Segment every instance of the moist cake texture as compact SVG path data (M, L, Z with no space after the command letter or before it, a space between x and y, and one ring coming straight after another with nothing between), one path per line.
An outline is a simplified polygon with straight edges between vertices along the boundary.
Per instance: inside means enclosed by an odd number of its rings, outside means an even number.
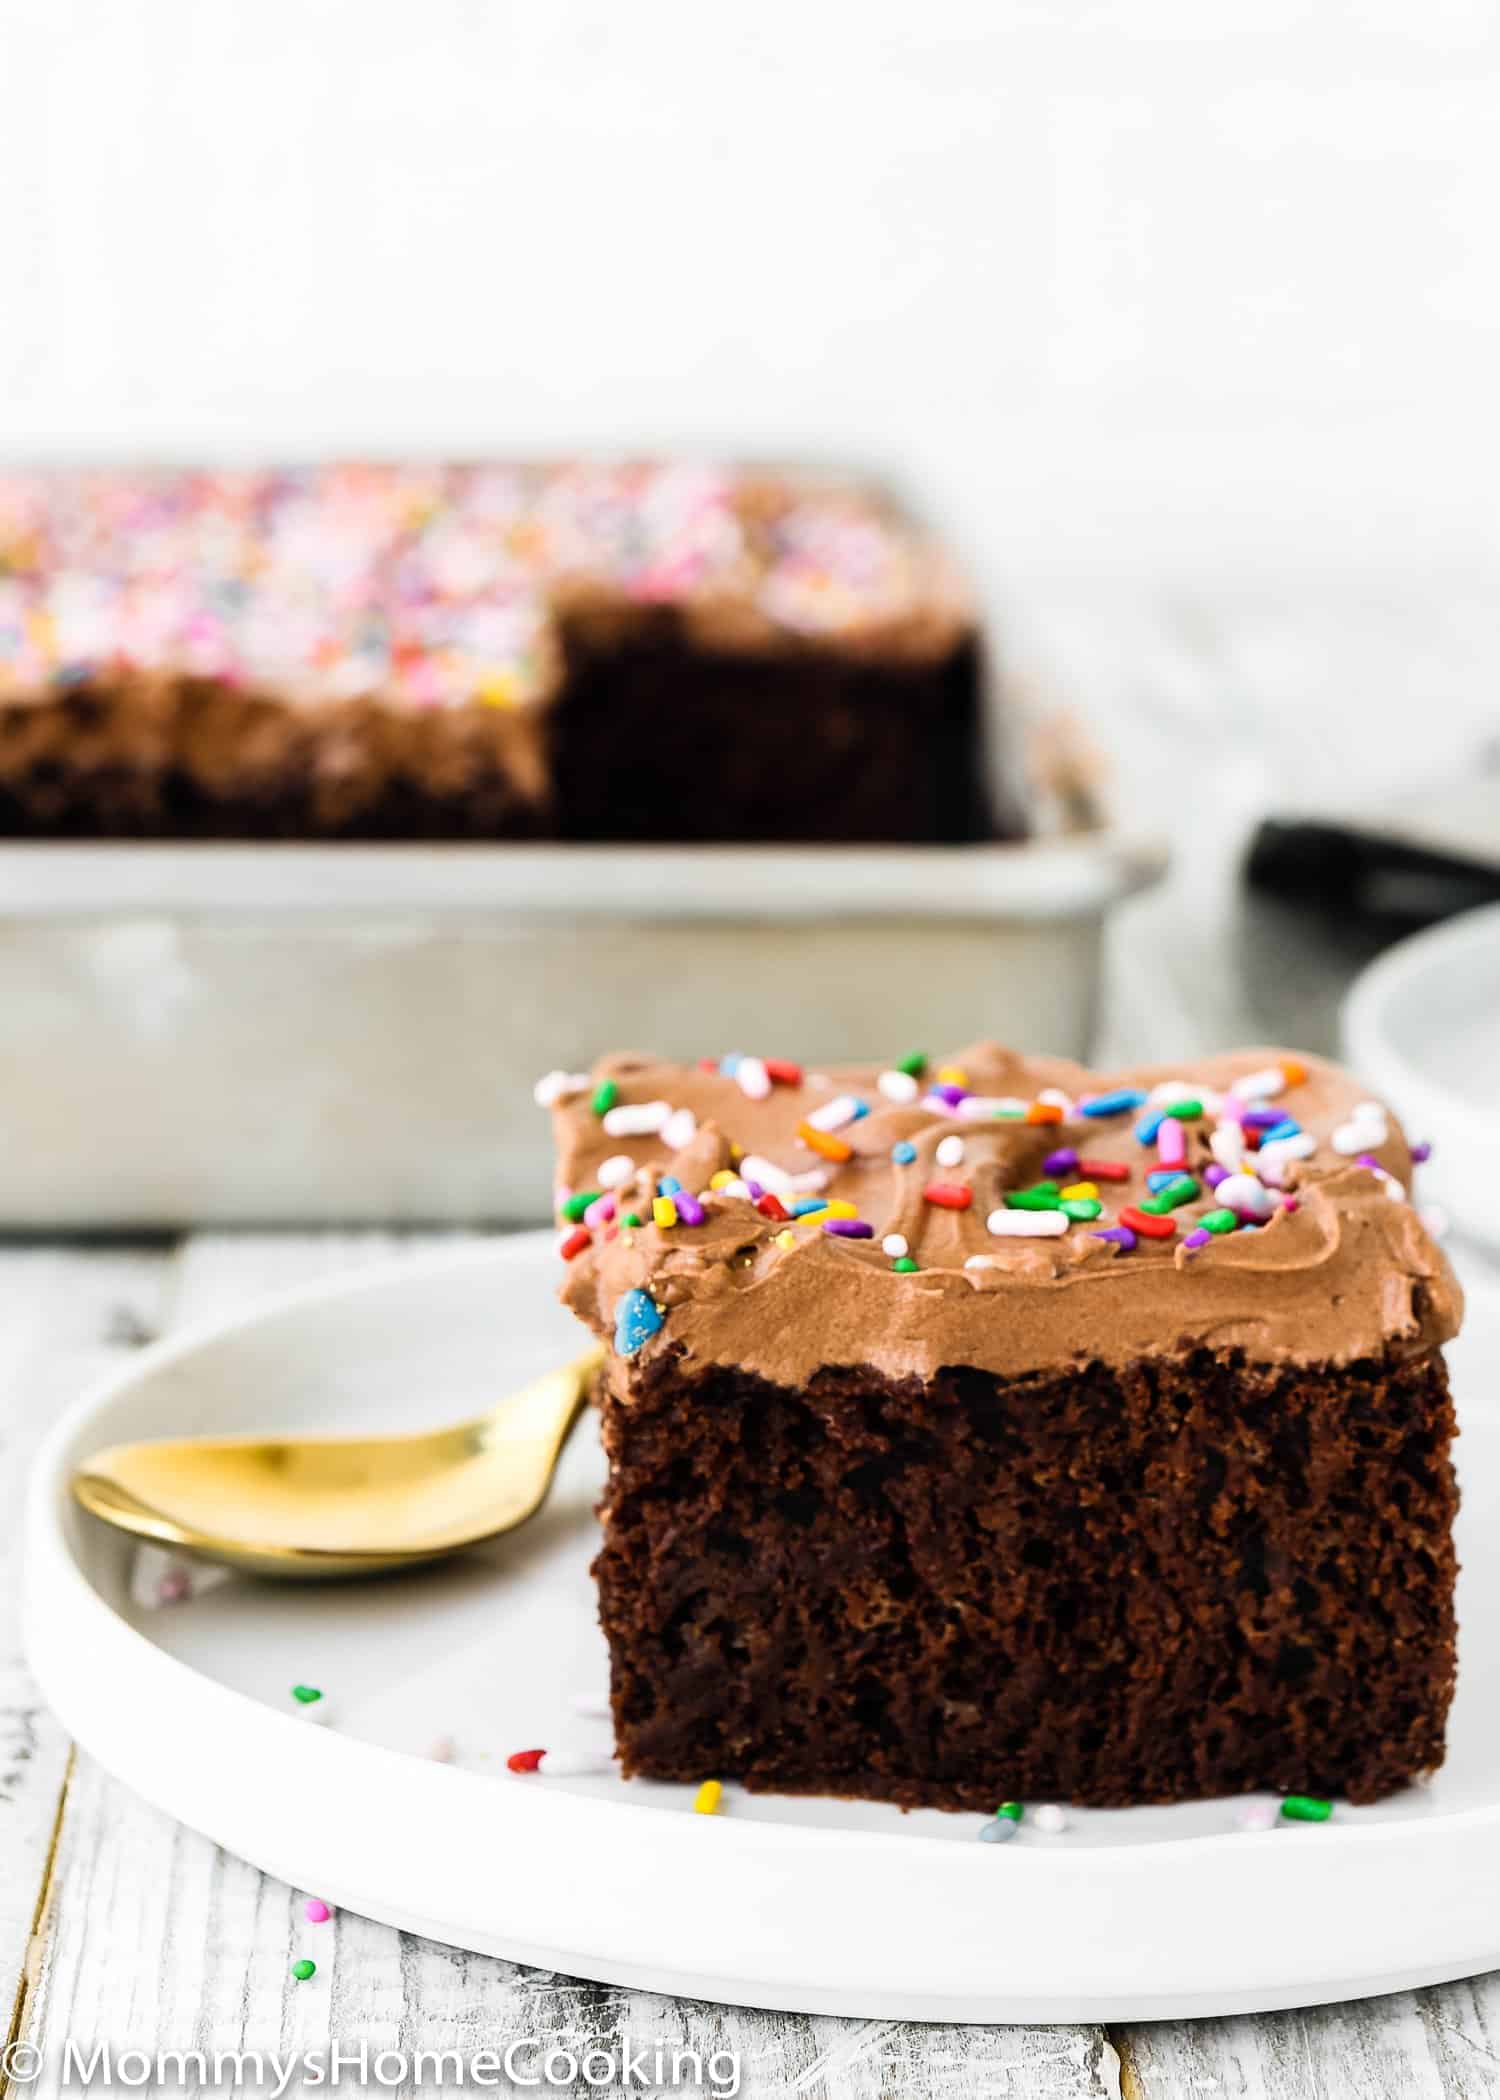
M845 483L672 464L628 466L331 466L272 472L0 472L0 835L939 840L979 837L991 824L982 782L979 655L970 601L945 553L877 492Z
M630 1055L542 1083L557 1123L565 1301L611 1346L599 1393L610 1470L597 1571L621 1761L628 1773L978 1809L1029 1796L1115 1806L1275 1788L1375 1800L1440 1763L1455 1668L1452 1413L1440 1350L1462 1313L1455 1279L1408 1197L1413 1156L1394 1117L1333 1065L1265 1049L1107 1077L981 1044L954 1056L818 1074L752 1055L677 1067Z

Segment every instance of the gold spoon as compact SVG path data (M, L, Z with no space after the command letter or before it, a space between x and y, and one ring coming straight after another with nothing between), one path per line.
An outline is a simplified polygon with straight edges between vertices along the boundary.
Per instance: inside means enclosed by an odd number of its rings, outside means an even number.
M88 1512L139 1539L257 1575L319 1579L385 1572L441 1558L518 1527L539 1508L605 1351L596 1348L502 1400L490 1413L446 1429L410 1435L347 1438L193 1439L120 1445L95 1455L72 1476L72 1493Z

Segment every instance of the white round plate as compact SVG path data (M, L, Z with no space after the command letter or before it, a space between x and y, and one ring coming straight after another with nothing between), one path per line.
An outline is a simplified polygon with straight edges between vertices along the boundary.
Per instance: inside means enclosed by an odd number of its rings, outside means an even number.
M1343 1008L1343 1042L1348 1063L1376 1091L1391 1102L1414 1140L1430 1140L1434 1155L1423 1176L1423 1194L1447 1209L1463 1230L1491 1246L1500 1245L1500 1210L1495 1193L1500 1184L1500 908L1498 904L1470 912L1394 945L1358 976Z
M721 1815L691 1813L692 1789L617 1779L516 1777L504 1761L518 1747L607 1747L606 1726L577 1709L605 1684L589 1574L600 1458L592 1435L578 1435L543 1516L482 1554L411 1578L336 1588L271 1587L219 1577L176 1605L158 1602L159 1562L74 1510L66 1486L74 1462L116 1440L190 1432L412 1425L459 1417L577 1347L577 1331L553 1301L558 1269L550 1235L530 1235L299 1293L247 1321L152 1348L83 1402L49 1440L30 1494L25 1613L29 1659L45 1693L79 1743L141 1795L270 1872L352 1910L438 1939L593 1979L760 2006L867 2016L979 2021L1150 2018L1291 2006L1451 1978L1500 1963L1500 1422L1471 1412L1465 1424L1461 1683L1448 1764L1436 1782L1371 1810L1338 1809L1331 1824L1243 1831L1233 1803L1075 1814L1057 1837L1028 1825L1003 1849L975 1842L980 1818L823 1800L751 1797L728 1785ZM1489 1306L1456 1352L1460 1389L1490 1389L1498 1323ZM324 1689L334 1725L309 1727L289 1696L298 1681ZM455 1764L430 1756L439 1737L453 1738Z

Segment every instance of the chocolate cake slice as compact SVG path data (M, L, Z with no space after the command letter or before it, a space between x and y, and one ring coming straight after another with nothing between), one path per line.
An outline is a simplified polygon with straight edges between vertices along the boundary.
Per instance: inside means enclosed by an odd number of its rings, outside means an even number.
M627 466L329 466L275 472L0 472L0 836L942 841L1020 832L1015 811L990 812L981 731L981 674L973 608L949 558L928 534L869 487L676 463Z
M565 1300L611 1348L599 1395L609 1471L597 1572L619 1751L627 1773L980 1810L1026 1796L1107 1805L1171 1801L1271 1788L1374 1800L1439 1764L1454 1678L1453 1419L1440 1347L1457 1330L1462 1300L1446 1262L1408 1199L1411 1153L1393 1117L1334 1066L1264 1050L1107 1077L981 1045L953 1057L818 1074L750 1055L683 1068L620 1055L584 1078L551 1075L560 1154Z

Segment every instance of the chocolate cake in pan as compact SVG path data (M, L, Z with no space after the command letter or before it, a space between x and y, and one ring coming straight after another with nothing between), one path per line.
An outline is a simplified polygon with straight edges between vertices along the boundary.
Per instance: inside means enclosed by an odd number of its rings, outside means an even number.
M337 465L278 471L12 471L0 473L0 835L32 836L941 842L1020 834L1016 809L993 809L986 785L981 654L972 603L947 552L877 491L839 480L677 465Z
M1457 1331L1462 1301L1448 1265L1407 1195L1413 1158L1396 1120L1335 1066L1264 1049L1106 1077L987 1046L821 1074L753 1055L675 1067L628 1055L543 1084L557 1123L565 1300L610 1347L599 1395L609 1470L597 1571L619 1751L627 1773L980 1810L1027 1798L1120 1806L1275 1788L1372 1801L1439 1764L1455 1672L1452 1413L1440 1346Z

